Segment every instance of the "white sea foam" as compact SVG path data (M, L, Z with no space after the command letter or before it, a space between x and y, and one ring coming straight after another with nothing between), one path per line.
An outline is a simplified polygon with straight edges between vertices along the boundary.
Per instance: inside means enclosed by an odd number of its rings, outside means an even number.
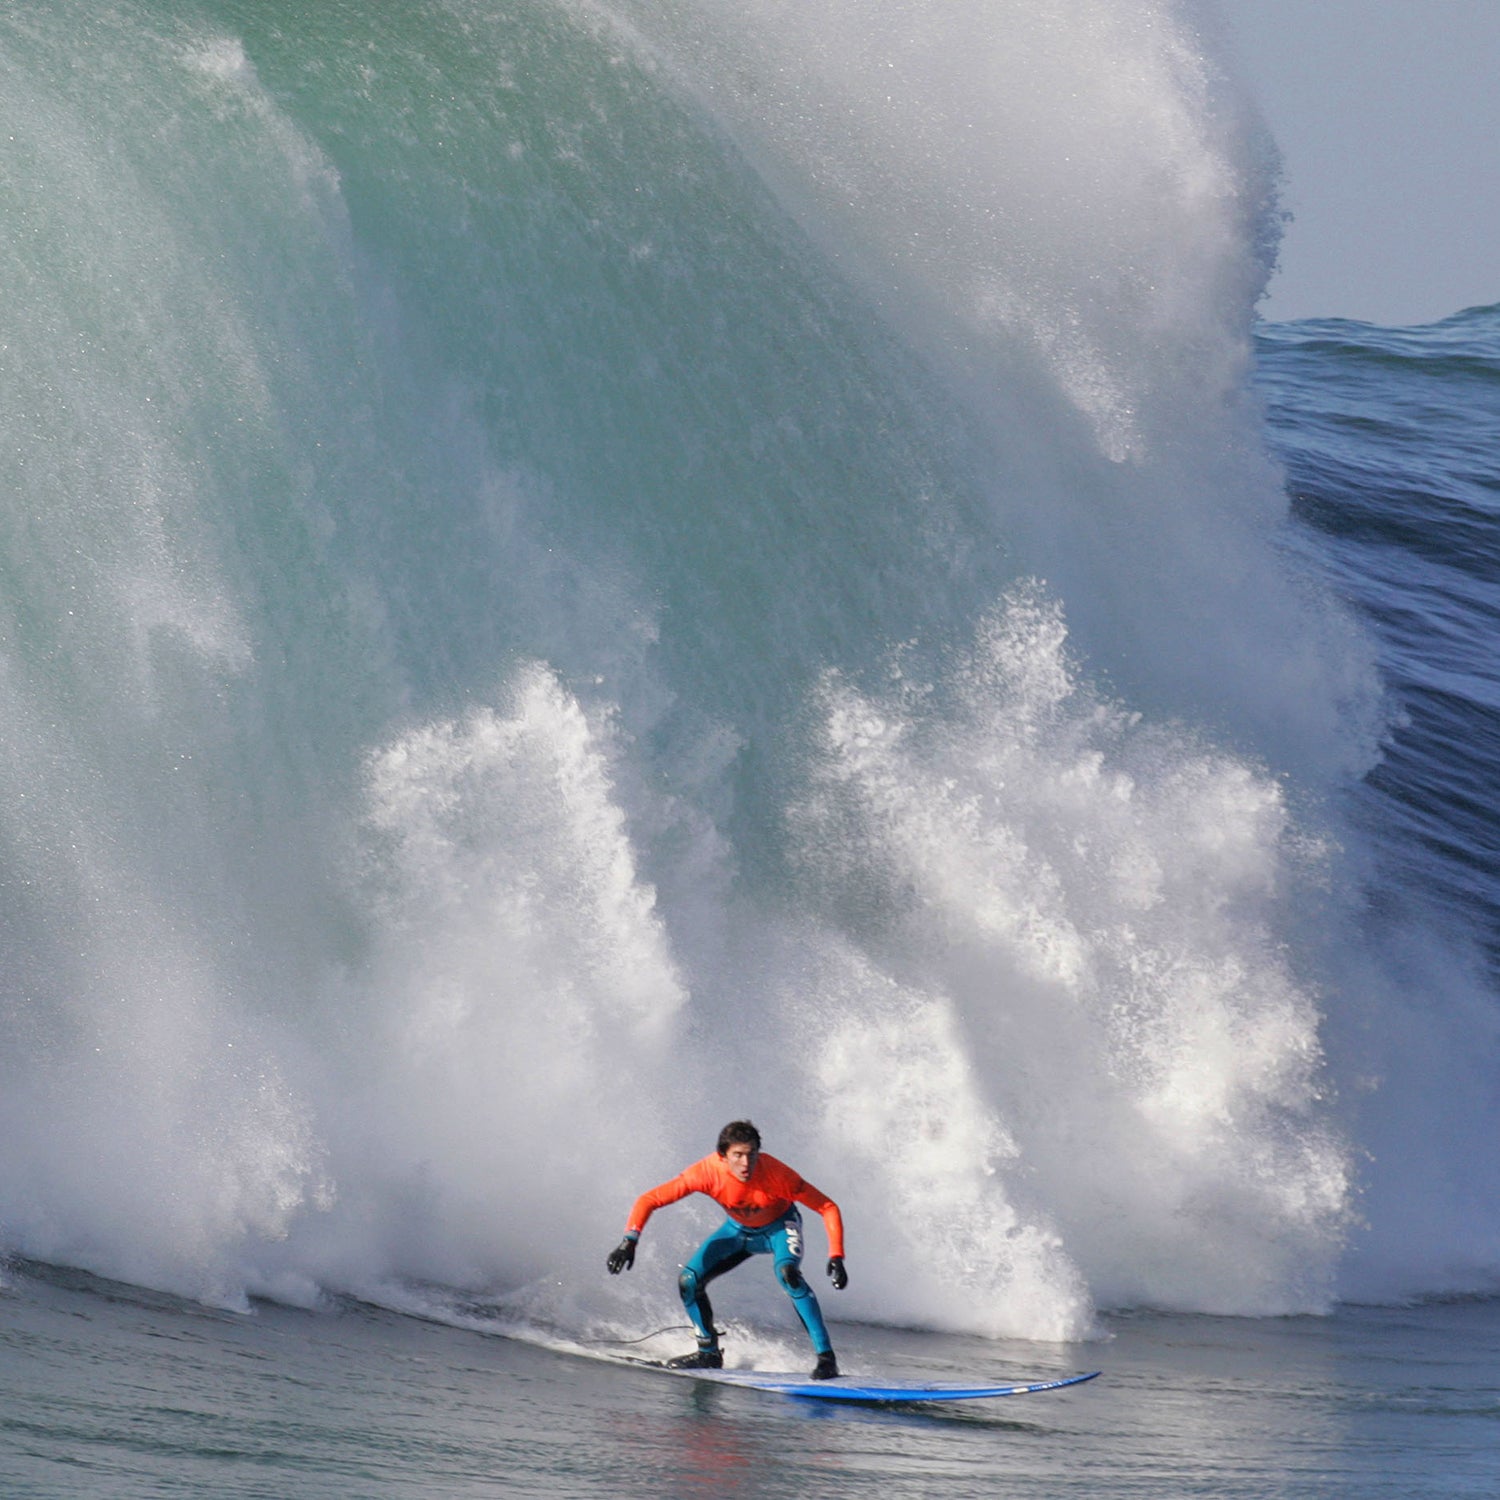
M943 1268L932 1279L983 1324L1033 1332L1088 1316L1084 1287L1106 1302L1270 1311L1326 1305L1345 1226L1350 1178L1349 1150L1324 1119L1318 1008L1277 939L1280 909L1317 874L1317 853L1294 833L1279 786L1265 774L1097 698L1067 658L1060 609L1033 589L1014 593L946 684L900 679L880 698L828 681L822 763L794 821L814 889L866 950L833 987L842 998L820 1055L829 1126L881 1168L912 1215L910 1253Z
M1275 150L1250 101L1216 56L1213 12L1189 0L1133 5L1097 0L979 5L848 0L810 7L758 0L733 7L617 0L606 10L627 15L775 186L782 203L965 397L989 443L989 491L1020 572L1042 577L1068 605L1070 626L1086 657L1143 706L1214 723L1282 768L1320 781L1368 768L1375 754L1379 707L1370 646L1337 607L1296 580L1274 538L1286 497L1264 454L1246 389L1252 309L1272 266Z

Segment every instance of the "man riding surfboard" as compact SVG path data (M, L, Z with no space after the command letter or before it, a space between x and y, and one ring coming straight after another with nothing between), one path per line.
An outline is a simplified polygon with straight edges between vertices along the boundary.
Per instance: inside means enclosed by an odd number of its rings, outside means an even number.
M828 1275L837 1291L846 1287L842 1218L837 1204L780 1160L762 1152L759 1133L750 1121L731 1121L720 1133L715 1154L700 1159L674 1178L642 1194L631 1209L624 1238L606 1260L610 1275L632 1266L637 1241L653 1211L698 1192L713 1198L729 1214L724 1224L710 1234L680 1273L679 1292L697 1334L697 1350L668 1362L675 1368L722 1368L722 1357L707 1291L708 1284L757 1253L773 1254L775 1272L807 1331L818 1358L813 1378L830 1379L840 1372L815 1293L802 1275L803 1235L798 1202L822 1214L829 1243Z

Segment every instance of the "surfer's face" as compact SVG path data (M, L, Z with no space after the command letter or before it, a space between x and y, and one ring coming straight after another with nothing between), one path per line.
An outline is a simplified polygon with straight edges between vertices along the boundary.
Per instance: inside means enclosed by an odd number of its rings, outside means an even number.
M747 1144L735 1143L729 1146L723 1158L734 1177L742 1183L748 1182L754 1168L756 1155L754 1148Z

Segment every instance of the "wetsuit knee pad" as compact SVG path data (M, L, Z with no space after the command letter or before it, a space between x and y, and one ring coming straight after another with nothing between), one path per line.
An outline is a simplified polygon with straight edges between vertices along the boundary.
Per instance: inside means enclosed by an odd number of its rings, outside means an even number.
M678 1287L682 1301L686 1304L692 1304L698 1300L701 1288L699 1277L691 1267L685 1267L681 1270L678 1280Z
M776 1271L779 1278L788 1292L794 1294L804 1288L806 1284L797 1261L784 1261L777 1264Z

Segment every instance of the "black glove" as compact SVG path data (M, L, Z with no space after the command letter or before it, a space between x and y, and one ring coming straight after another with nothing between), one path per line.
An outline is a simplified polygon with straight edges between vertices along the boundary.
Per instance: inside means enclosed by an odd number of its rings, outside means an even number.
M610 1252L606 1262L608 1271L612 1275L618 1274L621 1270L633 1267L636 1247L636 1238L627 1235L614 1250Z
M835 1290L841 1291L848 1285L848 1276L844 1263L844 1258L840 1255L830 1257L827 1264L827 1275L832 1281Z

